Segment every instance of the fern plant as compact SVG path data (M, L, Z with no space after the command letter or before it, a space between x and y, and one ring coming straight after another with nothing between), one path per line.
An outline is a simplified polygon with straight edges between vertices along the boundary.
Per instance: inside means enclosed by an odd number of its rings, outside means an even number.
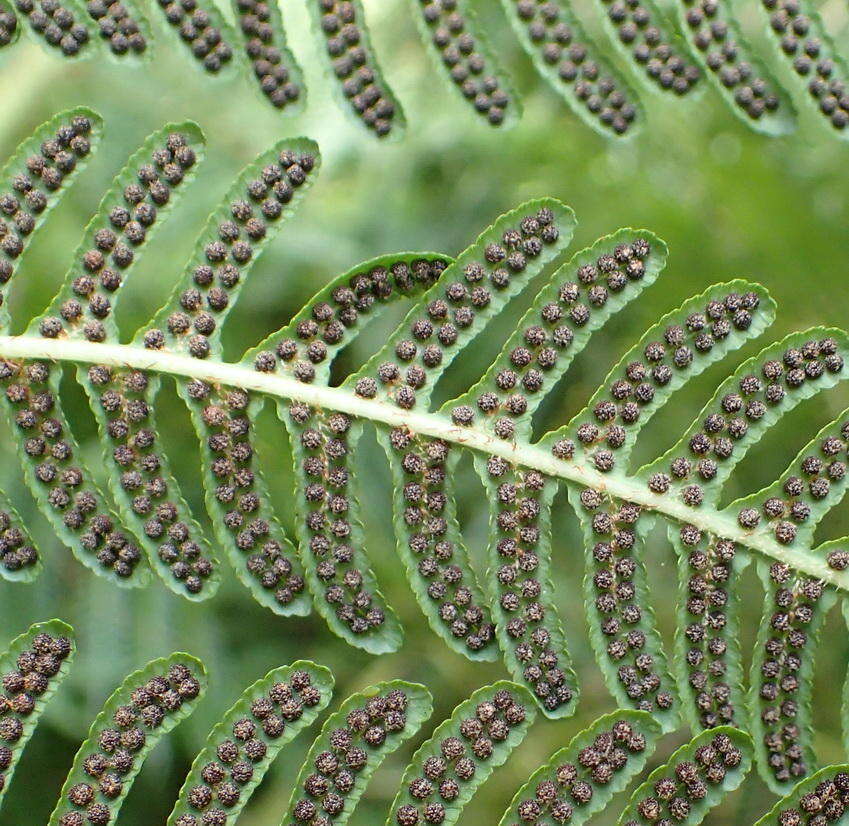
M776 309L764 287L740 280L715 285L658 321L619 362L575 419L534 442L531 417L596 329L659 277L668 256L664 242L646 230L619 229L561 264L576 224L571 209L551 197L528 202L499 218L455 258L439 253L398 253L368 261L331 281L284 327L231 363L221 358L221 329L257 258L320 172L319 148L306 139L283 140L247 167L212 215L165 306L124 345L113 316L126 277L203 160L203 137L195 124L169 125L146 140L104 196L55 300L21 335L0 335L0 379L26 481L50 525L81 563L120 587L142 587L152 568L169 589L191 601L210 599L224 574L217 547L258 602L281 616L304 615L312 604L334 632L353 646L374 654L398 650L404 633L368 562L353 460L365 424L374 425L391 464L398 549L414 594L434 633L472 661L503 657L506 669L550 719L572 715L580 695L550 577L565 551L552 542L551 511L556 491L564 485L586 537L584 600L595 656L618 707L648 712L664 732L676 728L682 715L696 731L729 725L752 731L757 768L780 794L816 768L810 725L810 676L820 618L848 586L844 539L813 547L813 527L843 497L849 427L842 416L818 436L774 485L722 508L721 488L750 447L789 409L845 378L846 333L815 328L768 346L726 379L676 446L636 471L628 463L643 424L689 379L767 329ZM93 112L72 109L39 128L2 172L2 282L10 285L31 239L99 142L101 123ZM203 481L214 538L207 537L194 519L159 444L155 397L163 375L174 380L200 439ZM259 410L270 397L293 447L297 535L293 544L277 519L255 455L253 431ZM438 379L515 297L532 286L535 298L478 384L435 410L430 397ZM667 524L678 561L681 593L677 639L671 657L656 630L642 550L654 521ZM479 577L464 546L452 482L462 449L470 450L490 508L489 571ZM99 424L109 491L101 491L81 455L63 411L58 382L63 363L73 363ZM748 695L741 669L737 581L750 558L762 569L768 594ZM407 301L410 311L373 357L336 386L329 377L335 355L397 299ZM3 507L2 574L15 581L34 577L43 563L11 508Z
M734 114L754 130L769 136L785 135L796 128L797 114L792 97L780 84L773 63L788 60L802 93L813 101L823 123L838 137L849 135L849 101L846 94L847 64L838 46L840 32L830 32L809 0L763 1L780 53L774 61L749 44L737 13L727 0L679 0L672 15L651 0L630 3L602 0L598 7L610 44L599 44L586 33L587 23L568 0L502 0L505 15L540 76L589 127L612 139L632 134L644 120L642 105L632 85L677 98L693 98L708 79ZM213 0L156 0L149 12L134 0L115 2L103 0L17 0L0 5L0 48L14 43L23 27L46 48L72 60L96 54L102 45L118 62L133 64L150 59L154 28L148 17L158 20L205 73L233 78L238 73L247 73L261 98L279 111L299 112L307 96L302 71L289 46L280 7L265 0L233 0L227 15ZM408 13L413 17L437 70L483 122L499 129L516 122L521 114L520 96L468 0L409 0ZM360 0L305 0L329 79L340 106L378 139L402 133L407 119L380 67ZM621 59L621 71L608 56L609 52Z
M274 669L246 689L215 726L187 774L167 826L225 826L235 823L277 755L324 711L332 699L333 677L327 669L306 660ZM154 745L202 702L207 680L202 662L177 652L130 674L106 701L79 750L49 822L51 826L103 826L114 823L138 773ZM432 712L432 699L426 687L398 679L372 685L344 700L328 718L310 748L280 823L345 826L379 764L421 728ZM515 683L501 681L477 690L453 712L414 753L387 818L387 825L456 824L466 803L522 740L535 719L530 692ZM500 824L582 824L602 809L644 769L663 730L648 712L621 709L599 718L535 771L515 795ZM739 786L751 767L752 739L741 730L725 726L703 731L678 750L635 789L618 822L626 826L672 822L697 826L711 807ZM0 655L3 688L0 725L0 803L27 740L45 706L71 666L75 646L73 629L57 620L34 625ZM830 766L802 781L754 826L839 823L845 811L848 780L845 766Z

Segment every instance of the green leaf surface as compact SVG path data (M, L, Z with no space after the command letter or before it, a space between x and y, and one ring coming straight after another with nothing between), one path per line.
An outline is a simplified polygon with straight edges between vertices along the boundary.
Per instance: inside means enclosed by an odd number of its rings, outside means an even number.
M276 109L289 115L302 114L306 104L307 94L302 70L294 55L289 48L281 10L277 3L261 4L244 0L231 0L231 7L244 53L242 62L247 66L251 83L263 99ZM267 61L272 66L269 72L264 65L261 61ZM259 54L253 53L258 48Z
M236 59L233 52L237 42L235 31L223 14L214 0L204 3L196 3L191 10L185 10L179 2L175 2L163 4L157 1L154 5L159 9L161 16L159 29L167 28L170 32L169 43L175 45L181 43L186 52L209 77L231 78L235 73Z
M499 826L509 826L519 820L542 826L546 811L551 811L551 802L547 795L537 794L541 784L556 783L558 794L556 800L565 800L569 803L571 814L567 822L572 826L579 826L607 807L613 797L627 787L633 778L641 773L655 749L661 730L651 713L626 709L621 709L600 717L573 737L566 746L554 752L548 760L530 776L529 780L518 790L501 820ZM587 748L612 756L612 752L618 748L626 758L612 765L610 761L603 761L611 771L611 776L603 781L596 779L598 773L581 765L581 756ZM627 739L614 736L623 723L627 724L635 734L642 738L634 744L643 748L631 748ZM590 784L592 795L587 803L579 802L580 790L577 795L570 793L576 782ZM538 800L539 810L532 803L527 814L521 803ZM564 773L561 768L571 764L576 770L573 778L571 772ZM599 738L604 738L604 751L597 747ZM606 738L610 738L612 745L607 745ZM530 818L531 812L538 816Z
M641 88L657 93L692 99L703 85L702 72L694 61L687 45L666 13L666 9L652 0L645 0L639 6L645 11L642 19L638 20L634 7L625 7L624 12L607 0L600 0L599 12L603 14L605 30L612 45L624 62L628 63L641 84ZM652 63L653 57L658 65ZM677 59L679 66L674 66Z
M499 503L499 490L505 485L515 486L519 505L525 498L539 503L539 512L530 524L540 533L538 542L524 549L520 528L515 551L512 545L503 545L505 533L500 527L498 509L492 504L489 513L489 566L486 577L498 639L507 669L513 679L531 689L537 703L547 718L556 719L571 716L576 711L581 689L573 666L553 584L552 570L551 499L556 492L556 485L550 483L540 492L536 486L525 485L525 474L521 468L507 467L494 479L489 472L489 462L476 455L476 469L487 490L487 498L490 503Z
M676 729L680 714L680 702L669 672L664 644L656 623L645 561L646 540L654 523L651 513L638 513L634 523L627 504L601 496L602 505L588 514L582 504L580 491L570 484L568 488L570 503L580 516L585 538L585 573L583 581L585 609L589 625L589 638L608 689L620 707L631 707L651 712L667 732ZM611 528L605 531L600 530L598 518L610 516ZM612 606L602 603L604 599L610 600Z
M248 275L259 257L310 189L320 168L321 158L317 145L307 138L286 138L262 153L241 171L226 195L209 217L195 244L194 249L166 304L156 314L151 324L166 331L166 347L185 351L191 329L178 333L169 330L168 319L174 313L187 311L196 319L199 312L211 310L214 315L214 329L205 336L212 354L219 354L222 326L244 287ZM301 169L303 177L298 184L291 183L281 164L281 155L310 156L313 164L308 171ZM219 308L210 302L189 308L185 307L184 292L198 289L208 299L215 288L224 290L226 297ZM224 243L221 238L223 226L233 223L235 218L239 224L236 228L239 243L247 237L247 260L241 260L235 256L234 242ZM250 220L259 220L263 227L258 237L247 236L247 225ZM221 263L211 279L198 277L198 269ZM210 257L209 245L223 243L223 255ZM261 207L270 202L276 211L270 215ZM144 342L144 331L138 331L135 341ZM281 185L280 195L274 195L274 183ZM237 218L233 211L237 203L240 216L251 215ZM229 270L230 278L223 278L225 267ZM268 184L263 178L266 174L270 176Z
M521 104L511 78L504 71L479 22L474 9L466 0L452 0L448 5L439 0L410 0L412 13L418 27L424 46L428 51L437 70L449 84L484 121L495 127L512 126L521 117Z
M69 672L76 653L76 648L73 628L60 621L55 619L34 624L25 632L14 639L6 650L0 653L0 672L7 695L0 694L3 705L0 715L0 722L16 720L22 725L15 738L0 737L0 765L4 766L0 774L0 806L10 785L23 752L39 721L48 703ZM35 690L27 682L33 675L43 673L43 668L22 667L20 657L30 652L37 657L51 656L50 644L61 640L68 642L67 653L61 658L57 673L47 676L46 682ZM6 697L30 697L34 704L27 714L22 714L5 704ZM6 679L13 676L21 676L23 684L18 692L12 691ZM9 752L3 755L5 748Z
M271 334L243 355L241 363L256 367L259 354L276 358L273 369L288 372L306 382L329 384L333 359L369 325L399 300L418 300L424 291L433 286L453 259L443 253L427 252L399 252L379 256L356 265L321 288L285 326ZM310 344L320 335L322 345L321 358L310 357ZM299 376L298 366L310 362L313 372L303 377ZM312 324L318 324L316 331L312 331Z
M227 403L229 395L223 388L208 397L196 398L189 393L193 384L176 381L177 392L186 404L201 445L201 470L206 507L218 545L222 548L238 578L258 603L281 616L304 616L310 613L311 602L304 588L303 567L297 552L275 515L269 490L260 466L251 450L247 459L240 464L251 471L251 484L245 492L256 496L257 508L250 514L253 519L263 520L268 526L262 537L252 532L245 533L245 518L233 520L234 506L228 495L219 494L220 486L230 484L233 476L221 476L216 460L221 457L209 448L208 440L215 434L232 432L231 421L237 423L239 432L244 431L244 437L235 442L250 445L251 425L265 402L264 397L244 395L247 400L246 415L242 409L231 409ZM213 428L204 412L209 404L224 413L221 424ZM254 570L254 559L263 563ZM281 568L275 576L268 572ZM262 578L266 573L272 580Z
M111 5L104 2L102 8L104 13L100 15L100 9L90 2L85 3L88 15L95 23L97 34L91 36L99 38L102 43L101 54L107 54L112 59L121 64L140 66L147 64L152 60L153 46L153 34L149 20L141 5L135 0L121 0L120 11L116 14ZM128 27L134 27L135 33L125 33Z
M763 489L733 502L727 507L731 511L738 511L744 508L757 508L761 513L765 528L771 528L778 540L786 543L811 544L817 526L825 516L843 500L847 487L846 469L847 447L846 436L849 432L849 409L819 431L801 450L778 480Z
M70 548L77 560L97 574L122 587L140 587L148 584L150 572L133 536L116 528L118 520L91 473L79 460L80 447L74 438L60 401L61 365L45 361L14 365L6 379L6 387L16 389L11 397L7 388L4 409L12 430L25 481L43 514L61 542Z
M834 136L843 140L849 139L846 127L849 117L846 108L840 104L831 107L827 104L834 96L842 94L849 77L849 67L841 50L837 48L831 31L822 18L817 5L806 0L790 5L780 4L774 7L766 0L761 0L760 5L768 36L774 41L777 58L786 63L790 71L783 73L795 80L797 88L820 115L820 123ZM817 83L816 94L812 88L812 83Z
M516 35L537 71L553 90L589 127L607 137L616 137L636 134L641 127L645 115L637 94L623 75L604 59L597 43L587 35L580 18L573 10L568 0L549 0L545 7L551 10L551 19L542 15L540 6L534 9L531 16L519 12L519 0L502 0L502 5ZM547 36L538 37L534 26L542 26ZM602 98L600 110L595 111L598 97ZM585 64L585 71L581 72L577 64ZM588 87L589 94L584 94L583 89Z
M248 687L212 730L205 746L194 760L168 821L168 826L179 826L180 816L199 816L203 812L216 808L214 803L202 807L193 804L193 789L206 788L212 792L221 791L221 783L236 784L239 794L237 802L225 809L228 822L235 822L281 749L294 739L317 719L331 699L334 681L329 670L310 661L300 660L289 665L275 669ZM247 743L238 744L234 738L234 726L249 719L256 729L254 739L264 744L257 751L262 757L246 757L243 753ZM303 674L309 678L309 685L318 694L305 704L303 694L292 685L293 675L297 681ZM277 722L281 717L286 723L281 734L269 735L262 725L268 726L268 703L274 707L270 714ZM294 710L284 706L294 700L303 704L297 717ZM218 782L207 783L207 778Z
M62 319L66 335L82 337L84 321L100 322L104 329L103 341L119 341L115 312L128 277L134 273L141 257L147 250L151 239L173 211L205 158L205 138L199 126L191 120L179 123L168 123L148 136L115 177L85 229L81 240L71 257L72 261L58 292L46 310L30 322L26 331L35 334L46 316L60 317L67 301L76 301L85 305L79 318ZM140 202L126 197L129 190L140 185L140 170L154 167L157 182L163 183L164 172L161 164L154 162L155 151L168 151L168 140L170 135L181 135L195 156L193 162L186 167L180 166L181 178L179 182L167 184L167 202L159 203L154 200L148 187L142 186ZM134 221L138 221L139 211L136 202L152 209L151 223L143 226L142 240L134 241L121 237L121 227L110 219L113 210L126 210ZM98 232L113 232L116 241L131 250L132 257L129 265L119 266L97 242ZM105 287L102 282L105 269L99 269L101 280L99 285L85 257L91 251L102 251L106 268L117 272L117 287ZM95 314L92 299L96 296L107 301L105 315L102 309ZM83 292L77 279L88 277L94 280L91 290ZM124 228L127 235L128 223Z
M684 718L694 731L710 728L720 722L743 726L747 718L746 693L741 647L741 594L739 588L726 586L728 582L737 583L751 560L751 554L733 543L723 543L713 534L702 534L696 547L682 543L681 530L670 524L667 534L675 552L678 570L678 592L673 670L678 683Z
M530 440L533 414L598 329L655 281L665 267L668 251L665 243L649 231L623 228L594 242L591 246L580 251L553 273L480 381L461 398L444 405L443 411L460 403L473 405L486 390L504 398L523 391L526 404L523 413L511 415L519 435ZM502 389L498 379L507 371L522 372L515 359L517 347L529 349L536 357L525 371L521 387ZM622 275L628 265L613 258L615 251L632 248L637 239L649 245L649 251L639 260L639 273L632 276ZM612 259L616 276L622 276L621 283L613 280L613 273L606 277L599 264ZM533 371L543 374L541 391L528 384ZM556 359L552 366L542 360L546 347L553 350ZM543 345L539 345L531 334L544 331ZM585 275L589 269L593 275Z
M791 97L781 86L776 76L752 48L743 33L730 0L718 0L711 15L704 14L701 5L693 0L677 0L678 27L688 41L691 53L731 111L750 128L757 132L773 137L788 134L796 128L796 111ZM734 50L734 60L725 60L725 51Z
M406 118L403 110L384 77L373 48L364 10L361 0L351 0L347 3L348 11L344 17L336 9L324 13L321 0L307 0L311 22L323 60L325 78L331 86L337 103L351 119L370 130L380 139L401 137L406 129ZM368 78L361 81L359 67L368 70ZM357 55L355 49L361 50Z
M81 0L63 0L61 5L71 13L73 19L72 26L61 30L61 40L47 39L46 28L40 21L34 25L31 18L33 12L43 12L47 17L48 22L52 22L52 15L44 11L41 0L35 0L32 11L25 13L23 9L16 4L19 15L19 25L27 20L30 37L39 43L42 48L54 55L59 55L65 60L73 62L85 59L99 53L99 43L96 37L96 29Z
M321 810L333 794L333 826L343 826L349 820L371 777L385 759L418 731L432 713L432 698L429 691L422 685L401 680L393 680L375 684L347 698L326 721L308 753L298 777L281 826L288 826L309 819L295 814L297 807L306 804L316 810ZM403 721L395 717L391 730L387 727L386 713L396 709L386 709L386 698L398 697L399 691L407 698ZM320 777L336 790L319 795L304 791L311 778ZM368 732L380 728L384 735L378 744L370 745L363 739L362 723ZM352 751L363 748L367 756L365 763L352 763ZM337 782L341 772L346 772L345 783ZM334 759L321 760L329 755Z
M110 822L115 820L136 776L148 755L163 736L194 711L195 704L203 696L207 681L205 669L200 661L186 654L177 652L167 657L151 661L143 668L129 675L108 699L92 725L87 738L81 746L60 795L60 799L51 816L48 826L59 826L63 814L76 811L87 812L90 818L92 805L108 813ZM134 708L148 708L162 704L151 700L149 686L152 679L168 676L174 667L187 669L197 684L191 697L182 695L183 683L169 678L164 681L168 692L178 695L179 707L165 712L160 722L154 726L140 720L141 725L121 725L115 718ZM125 739L127 732L134 729L142 733L141 744L132 749ZM101 772L99 787L97 778L90 773L95 762L103 766L104 762L113 764ZM107 738L114 737L113 732L119 733L120 746L111 750L104 747ZM121 759L129 762L129 768L116 774L114 762ZM83 805L76 805L72 798L88 801ZM145 696L143 706L139 688ZM105 761L98 760L97 755L104 757Z
M675 751L666 764L655 769L644 783L636 789L618 822L619 826L636 826L653 822L658 818L647 818L639 811L639 804L650 799L661 803L660 810L664 813L668 807L656 797L655 783L669 777L675 784L672 801L685 800L688 804L688 812L680 812L673 820L685 826L697 826L712 808L718 804L728 794L737 789L745 778L751 766L752 756L752 741L748 734L735 728L721 726L701 732L692 740ZM694 797L687 794L686 787L676 776L675 769L683 763L697 765L699 777L704 779L707 767L698 763L698 752L704 747L716 743L716 737L726 737L732 748L740 752L740 762L733 766L726 765L722 778L716 782L703 780L705 795ZM711 766L723 765L724 753L714 748L715 754Z
M787 384L789 371L781 367L781 373L775 381L764 378L763 367L768 362L781 363L789 350L796 351L807 343L830 338L835 341L838 354L849 354L849 337L841 330L820 327L792 334L766 348L740 365L733 374L721 383L714 395L674 447L654 462L645 466L637 473L646 479L654 472L669 471L673 458L684 457L689 461L694 455L690 447L691 440L703 433L703 425L708 415L716 413L729 420L739 412L746 416L742 433L727 441L730 448L726 455L717 451L717 441L711 441L712 450L708 455L716 464L715 473L705 480L703 473L692 472L673 481L669 493L683 492L684 484L696 478L703 491L705 503L717 503L723 485L737 464L770 427L800 402L834 386L849 375L849 369L843 363L835 370L823 368L824 372L816 378L808 378L803 370L800 385ZM744 405L759 404L757 409L738 407L726 411L725 396L742 396ZM777 386L780 395L775 402L766 397L769 386ZM747 381L754 376L752 392L744 392L740 382ZM803 357L802 364L821 363L817 357ZM723 421L723 428L727 427L729 421Z
M822 808L830 799L842 804L834 808L840 813L835 817L828 817L827 822L840 826L845 826L847 818L844 801L846 792L849 788L849 764L839 764L825 767L800 781L780 800L775 805L771 811L756 821L755 826L782 826L786 822L810 823L812 811L802 805L803 798L808 798L811 805ZM828 794L820 794L821 789ZM839 787L834 780L839 782Z
M41 574L43 567L41 555L34 545L31 536L21 517L4 492L0 490L0 578L15 582L32 582Z
M217 551L207 539L201 526L192 514L171 469L167 454L155 445L146 446L145 435L159 433L155 411L155 402L161 382L161 376L144 374L147 380L144 392L137 394L128 389L127 374L114 376L109 383L113 393L125 391L125 405L116 413L108 412L103 402L105 387L94 385L87 369L80 367L76 378L87 393L90 405L98 424L109 488L125 525L138 537L146 552L149 564L165 586L175 594L196 603L214 597L221 583L222 573ZM148 413L140 423L127 416L127 408L139 399L148 403ZM132 463L119 463L114 456L123 447L129 447L133 457ZM128 423L128 437L111 437L116 422ZM137 505L138 497L146 495L156 504L143 509ZM125 484L127 475L135 471L142 483ZM162 494L158 496L148 494L156 485L162 485ZM155 459L155 468L148 470L144 460ZM162 518L164 508L173 509L167 518ZM198 565L199 560L204 560L203 576ZM176 568L180 564L187 566L186 571ZM191 545L189 553L184 552Z
M749 339L759 336L775 319L776 305L765 288L752 282L739 279L714 285L701 294L693 297L665 315L647 330L635 345L627 351L607 375L584 409L567 425L545 435L541 441L545 444L552 444L558 439L569 437L574 441L576 455L594 455L595 441L585 447L577 430L584 423L601 423L593 413L601 403L613 401L618 403L618 418L613 421L624 428L624 442L616 449L617 467L614 473L623 472L641 430L661 407L671 399L673 393L714 363L740 347ZM750 322L745 328L729 325L720 332L716 324L706 326L710 345L697 346L697 339L705 330L692 323L697 316L707 317L714 302L725 302L728 296L748 294L756 295L760 303ZM688 364L676 364L666 338L679 329L687 331L684 344L693 358ZM622 402L633 402L635 386L643 382L649 385L652 378L651 393L636 396L637 416L625 416ZM665 344L663 356L654 355L646 366L648 348L656 342ZM664 246L656 266L663 267L666 251ZM622 393L613 386L618 382L626 382ZM634 372L634 366L643 364L645 369ZM668 373L660 374L659 369L669 369ZM640 233L651 240L651 234Z
M403 811L420 810L429 805L440 805L444 811L443 825L449 826L458 822L465 806L496 768L502 765L524 738L535 718L534 706L529 693L521 686L505 680L479 689L453 710L451 717L437 727L432 735L416 752L402 779L400 790L392 805L386 822L387 826L401 822ZM428 796L416 796L410 793L410 784L425 778L425 763L432 758L445 761L446 767L440 778L457 783L456 795L438 800L437 781L433 781ZM486 724L503 723L513 707L525 710L520 720L502 726L498 738L487 736ZM475 725L475 733L465 732L462 723L469 720L479 722L480 726ZM465 759L473 762L471 777L465 777L465 769L460 765ZM499 693L510 699L510 706L501 710L498 701ZM492 749L486 758L474 751L482 746ZM454 748L464 756L452 758ZM479 727L484 733L476 733Z
M0 255L0 266L4 267L2 280L5 285L12 277L20 257L25 254L28 244L44 223L49 214L76 178L82 172L91 156L98 148L103 131L102 120L98 114L86 107L76 107L61 112L42 124L28 137L21 142L0 172L0 185L14 197L13 182L17 176L30 176L26 161L31 157L42 158L41 147L44 142L55 138L60 128L70 126L75 118L87 118L91 128L86 134L90 147L86 154L77 153L73 170L63 176L57 189L47 189L33 180L34 189L44 196L43 204L36 204L23 197L27 209L23 210L33 218L33 228L24 236L17 236L21 243L21 251L12 253L5 244ZM10 322L6 302L8 287L2 294L3 301L0 307L0 330L5 330ZM44 166L52 169L54 165L51 159L44 159Z
M460 351L482 332L490 321L517 295L528 287L536 276L560 257L570 242L576 225L574 213L568 206L552 198L544 198L524 203L500 217L479 235L475 242L464 250L442 274L438 282L423 295L379 351L358 372L347 379L343 386L350 387L379 374L379 367L394 363L398 369L420 367L425 371L424 385L418 387L411 405L418 407L426 405L437 381ZM377 397L391 396L403 407L398 390L393 392L394 381L382 382L385 386L377 386ZM412 341L421 341L422 346L415 345L413 357L401 359L397 354L398 345ZM521 258L513 265L509 263L508 247L502 246L507 232L519 234L509 249ZM441 346L438 360L425 360L426 345L437 346L434 337ZM544 213L552 236L546 241L540 240L542 233L538 218ZM523 219L536 222L536 229L521 230ZM534 254L522 250L531 242L540 242ZM442 301L446 306L434 315L432 302ZM475 299L476 290L480 290L480 300Z
M817 764L813 746L813 676L820 634L826 615L835 601L835 595L816 581L791 575L772 576L769 565L759 561L757 569L765 591L764 606L750 671L748 706L749 714L748 727L754 741L756 765L762 779L775 794L783 794L803 775L811 772ZM778 617L787 618L779 626ZM776 695L764 693L772 688ZM797 640L793 632L801 635Z
M331 631L353 646L373 654L382 654L398 650L403 642L403 629L395 611L386 603L365 552L366 542L358 505L362 491L326 450L327 444L357 442L353 434L335 432L330 421L318 410L311 410L307 422L295 421L281 404L277 412L288 428L293 457L293 478L295 482L295 502L307 502L307 508L296 521L295 529L301 553L306 580L313 595L315 608L328 624ZM318 503L310 502L309 484L329 485ZM315 433L322 445L312 449L306 446ZM339 467L341 476L337 483L333 473ZM307 473L314 463L317 468L316 473ZM330 587L339 590L331 597Z
M453 480L460 454L456 451L449 452L443 481L434 480L422 487L423 494L407 486L418 484L405 469L403 458L399 456L386 429L377 428L377 437L388 457L393 477L393 518L397 551L405 567L408 582L431 628L452 650L473 661L491 661L497 658L488 597L471 565L457 515L457 505ZM427 439L417 439L406 451L426 458L429 443ZM428 518L444 519L445 531L435 535L428 529ZM440 498L431 502L433 493Z

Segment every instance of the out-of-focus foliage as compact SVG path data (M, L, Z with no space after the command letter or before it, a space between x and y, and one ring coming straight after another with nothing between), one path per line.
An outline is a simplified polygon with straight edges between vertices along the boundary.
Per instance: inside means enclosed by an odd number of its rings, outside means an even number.
M147 67L101 66L95 61L66 63L25 41L0 55L0 158L56 110L75 104L91 105L104 115L108 139L33 247L18 279L12 310L19 323L40 311L58 287L82 228L112 177L145 135L167 121L195 118L208 134L209 157L180 207L158 236L129 287L118 316L127 331L148 318L169 292L207 215L241 167L275 139L303 133L319 141L325 162L314 192L263 258L229 325L224 344L229 357L283 324L327 280L359 261L393 250L422 248L456 253L497 215L527 197L554 195L573 205L581 220L574 250L620 225L648 227L664 237L672 251L665 278L603 331L589 357L582 357L536 418L541 433L580 410L606 371L639 332L688 296L719 280L745 275L765 284L780 304L771 338L814 324L845 326L849 310L849 244L849 149L820 126L816 114L801 106L801 129L791 137L770 140L747 131L713 94L692 102L651 99L651 128L615 147L581 124L537 78L508 35L501 40L525 97L525 116L513 130L494 133L434 79L405 0L367 1L373 35L410 123L404 142L379 144L332 104L302 3L286 3L289 42L304 66L309 95L307 111L294 119L269 110L243 78L211 80L175 49L159 49ZM471 663L454 654L429 631L408 588L393 547L389 471L373 438L361 441L360 468L365 484L368 548L388 599L401 613L408 637L400 653L375 659L352 649L329 633L318 616L284 621L259 608L238 584L225 585L216 599L198 608L157 587L126 594L86 573L53 538L23 489L8 438L0 435L0 485L13 496L50 565L35 585L0 583L0 642L4 644L36 620L55 615L75 625L79 643L77 664L29 746L4 804L2 824L41 826L46 820L80 741L111 688L141 662L180 648L204 659L211 673L210 690L193 717L153 752L122 811L121 826L164 823L193 756L244 685L279 665L305 656L334 669L338 699L379 680L400 677L429 685L439 721L477 687L506 676L500 664ZM579 593L583 552L577 523L562 499L555 513L554 567L559 600L584 694L577 715L565 721L537 723L522 746L465 810L464 823L494 823L532 768L613 705L591 656ZM799 438L766 437L741 465L728 499L745 494L776 478L802 443L849 404L844 388L787 416ZM849 648L841 617L830 615L824 634L832 654L822 657L814 688L820 764L846 761L836 719ZM159 413L170 458L197 515L203 517L196 442L186 413L166 383ZM240 826L276 826L314 730L288 747L240 818ZM634 464L671 446L729 368L723 363L648 426ZM378 771L352 822L356 826L383 821L411 752L429 735L427 727ZM267 476L282 516L292 515L289 449L269 408L259 431ZM670 546L659 531L648 545L652 596L670 645L677 582ZM705 824L750 823L775 801L754 775L705 820ZM482 563L487 529L479 484L465 459L458 484L467 545ZM460 358L438 389L436 403L461 393L492 359L502 338L494 335ZM93 468L100 464L95 428L81 391L68 381L66 405ZM350 368L375 351L398 316L388 318L360 338L344 360ZM757 628L761 586L750 572L744 580L744 627ZM822 9L837 40L847 41L847 6L831 1ZM849 533L849 517L844 507L822 524L822 537ZM689 735L683 730L661 742L651 766L661 764ZM595 822L614 824L624 796ZM501 15L496 3L479 3L484 17ZM516 315L509 313L494 328L505 334ZM754 34L763 35L761 19L751 17Z

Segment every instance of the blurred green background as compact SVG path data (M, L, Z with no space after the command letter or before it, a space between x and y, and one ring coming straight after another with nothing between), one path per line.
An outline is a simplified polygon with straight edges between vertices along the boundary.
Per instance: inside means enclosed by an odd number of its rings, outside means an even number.
M715 281L746 275L766 283L780 304L771 339L813 324L845 325L849 302L849 148L824 129L802 99L800 130L790 137L770 141L745 130L711 90L691 103L644 94L649 123L636 138L615 147L585 128L533 73L494 2L478 3L499 48L525 96L525 117L509 133L489 130L438 80L416 34L408 0L366 1L385 73L407 110L409 129L402 142L378 143L334 106L302 2L283 3L291 44L305 69L310 106L295 120L271 111L245 77L209 79L157 19L154 62L142 67L124 67L110 60L65 63L25 38L0 54L0 159L51 113L73 104L88 104L103 113L108 136L97 156L34 243L16 282L12 304L18 329L53 296L84 225L113 175L146 134L169 120L195 118L208 135L208 160L174 216L160 231L127 287L118 316L126 339L163 302L192 247L195 235L239 168L273 141L287 135L307 134L319 141L325 162L315 189L257 267L224 336L230 358L287 321L305 299L336 274L369 257L399 249L459 250L498 214L530 196L554 195L573 205L580 221L574 249L620 226L649 227L670 244L667 274L597 336L538 415L540 433L578 411L621 353L660 315ZM190 762L214 722L245 686L275 666L306 656L331 667L337 677L337 700L376 680L394 677L422 680L436 696L435 724L477 686L506 675L500 664L471 665L438 642L423 622L392 548L388 471L372 435L362 442L359 479L368 517L368 550L386 595L407 625L406 645L396 654L375 659L346 647L316 618L286 621L259 609L237 584L226 584L212 602L191 606L155 584L143 592L118 592L83 570L51 536L22 485L5 429L0 440L0 483L18 502L42 548L47 570L35 585L0 584L0 646L36 620L57 616L76 626L80 650L76 665L30 745L0 816L3 826L39 826L47 820L74 752L105 697L127 672L174 649L186 649L206 661L213 685L197 712L154 751L127 802L119 821L126 826L163 823ZM575 520L562 495L555 516L555 567L560 602L584 694L576 716L563 722L538 722L524 744L466 809L464 824L494 824L531 768L612 705L590 654L580 596L582 550ZM849 404L849 392L840 388L801 406L743 462L727 492L729 499L771 482L812 434ZM822 763L846 759L837 718L849 650L845 628L835 611L828 620L815 688L817 746ZM671 445L733 364L759 349L765 338L707 373L699 386L680 393L645 431L634 461L639 465ZM159 415L172 462L197 515L203 517L197 451L186 414L166 385ZM276 826L312 732L285 750L239 820L241 826ZM259 427L265 469L284 520L291 524L290 459L281 429L268 408ZM439 402L473 383L528 300L518 299L516 308L454 366L439 388ZM403 768L426 729L379 770L351 823L382 823ZM671 643L675 587L671 551L659 530L649 548L653 596L664 634ZM487 513L467 459L458 486L468 547L483 565ZM774 802L763 784L753 777L706 820L708 824L750 823ZM93 420L69 372L64 401L94 468L100 463ZM342 368L349 369L367 357L398 318L396 314L375 325L344 355ZM751 649L761 596L752 574L740 584L746 595L745 649ZM848 7L841 0L822 7L834 35L846 43ZM844 507L823 523L822 538L849 534L849 514ZM755 38L763 38L763 21L747 6L740 13ZM669 736L654 757L659 763L686 734ZM595 822L614 824L623 801L619 800Z

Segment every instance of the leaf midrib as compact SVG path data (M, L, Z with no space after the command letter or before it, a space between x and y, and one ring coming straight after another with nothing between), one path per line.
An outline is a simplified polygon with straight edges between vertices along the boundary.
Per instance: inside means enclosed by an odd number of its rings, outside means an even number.
M213 384L239 387L269 396L296 400L319 408L335 410L356 417L394 427L406 426L416 433L460 445L490 455L503 457L512 463L538 470L550 476L605 491L615 498L635 503L678 522L688 523L784 563L804 574L821 579L840 590L849 591L849 577L830 568L823 557L812 554L809 548L787 548L764 533L751 533L741 528L732 514L710 508L694 509L675 499L652 493L641 479L603 474L586 462L558 460L547 449L525 441L506 442L481 429L456 426L444 415L403 410L390 402L358 397L348 389L303 383L290 376L257 372L247 365L212 360L206 361L167 351L157 351L131 345L95 343L82 340L0 335L0 359L44 359L52 361L97 364L146 370L160 374L199 379Z

